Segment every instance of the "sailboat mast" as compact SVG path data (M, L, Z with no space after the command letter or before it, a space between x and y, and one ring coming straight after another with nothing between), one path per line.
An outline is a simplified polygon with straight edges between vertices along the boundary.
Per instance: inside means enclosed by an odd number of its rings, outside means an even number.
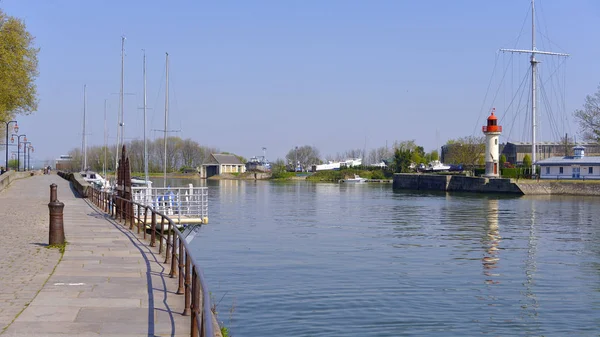
M144 169L146 183L148 180L148 159L147 140L146 136L147 122L147 102L146 79L146 55L144 49L143 60L143 67L144 89L143 105L144 119L144 130L143 134L144 138Z
M122 36L121 64L121 87L119 95L120 101L118 114L117 119L118 123L117 134L117 144L115 154L115 181L118 175L119 154L121 142L123 142L123 106L124 96L123 98L124 92L124 48L125 38L126 37Z
M83 170L84 172L87 167L87 154L86 133L86 85L84 84L84 88L83 106L84 104L83 111L83 124L82 145L82 155L83 153L82 172Z
M104 149L103 172L103 177L107 179L106 174L107 154L107 121L106 117L107 113L107 99L105 99L104 102Z
M531 88L532 94L532 159L531 175L535 174L536 160L536 153L537 155L536 146L536 119L537 97L536 98L537 90L537 64L538 62L535 57L536 46L535 45L535 11L534 0L531 0L532 18L532 49L531 57L530 61L532 69L532 84Z
M535 174L536 163L537 159L536 138L537 121L536 123L537 107L537 66L539 62L536 59L536 55L544 55L568 57L570 54L536 50L535 27L535 9L534 0L531 0L532 24L532 46L531 50L515 49L499 49L503 52L517 53L530 54L530 60L532 71L531 89L532 103L531 109L532 119L532 145L531 150L532 170L532 174Z
M165 104L164 127L164 170L163 183L163 187L167 187L166 179L167 169L167 142L168 118L169 96L169 70L168 53L166 53L166 73L165 100Z
M125 51L124 48L125 38L123 35L122 39L122 43L121 64L121 77L120 100L120 138L122 143L124 144L124 55Z

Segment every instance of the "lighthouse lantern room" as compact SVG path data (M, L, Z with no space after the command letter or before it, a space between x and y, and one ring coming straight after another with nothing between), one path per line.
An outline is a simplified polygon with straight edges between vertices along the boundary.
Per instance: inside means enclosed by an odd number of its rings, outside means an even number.
M485 176L490 177L499 177L500 174L499 169L499 137L502 131L502 127L496 124L498 123L497 118L494 114L496 108L493 108L491 114L487 120L487 125L482 127L482 130L486 137L485 167Z

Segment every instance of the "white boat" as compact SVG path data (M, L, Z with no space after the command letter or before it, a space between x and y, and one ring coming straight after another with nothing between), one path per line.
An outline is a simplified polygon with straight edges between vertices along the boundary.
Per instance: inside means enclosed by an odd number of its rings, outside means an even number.
M139 177L132 177L131 180L132 186L151 186L152 182L150 180L141 178Z
M356 174L355 173L354 178L344 179L341 180L341 182L352 183L362 183L367 181L367 179L365 178L360 177L360 176Z
M84 171L81 171L80 173L83 179L87 182L94 185L99 188L104 189L108 188L109 186L109 182L96 172L88 170Z
M425 171L432 172L441 172L448 171L452 168L450 167L452 166L441 163L439 160L435 160L431 162L430 162L428 166L425 169Z

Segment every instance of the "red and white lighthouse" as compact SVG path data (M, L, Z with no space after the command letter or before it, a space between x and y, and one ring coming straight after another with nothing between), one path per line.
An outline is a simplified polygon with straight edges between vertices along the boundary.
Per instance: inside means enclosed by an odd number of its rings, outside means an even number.
M482 130L486 137L485 164L485 176L492 177L499 177L499 142L499 137L502 131L502 127L497 124L497 118L494 114L496 108L493 108L491 114L487 120L487 125L482 127Z

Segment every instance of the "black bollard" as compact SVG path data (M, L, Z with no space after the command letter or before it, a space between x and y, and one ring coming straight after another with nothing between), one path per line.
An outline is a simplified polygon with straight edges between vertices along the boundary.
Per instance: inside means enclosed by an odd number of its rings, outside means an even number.
M64 244L65 240L63 220L63 215L64 203L58 201L57 196L57 184L50 184L50 201L48 205L49 209L49 245L60 245Z

